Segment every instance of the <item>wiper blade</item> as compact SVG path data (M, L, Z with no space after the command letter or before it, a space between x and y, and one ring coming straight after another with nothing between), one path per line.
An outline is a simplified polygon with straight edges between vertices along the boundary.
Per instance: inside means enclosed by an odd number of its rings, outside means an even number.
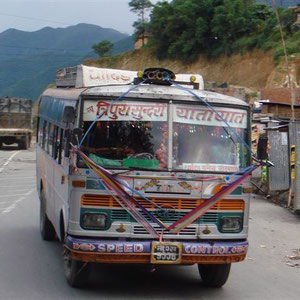
M159 171L162 169L152 168L139 167L135 167L132 166L128 167L128 169L133 170L148 171Z

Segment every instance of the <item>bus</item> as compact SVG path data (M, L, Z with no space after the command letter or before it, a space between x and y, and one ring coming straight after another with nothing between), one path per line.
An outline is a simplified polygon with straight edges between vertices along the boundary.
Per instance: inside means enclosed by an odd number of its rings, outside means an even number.
M251 189L249 180L251 157L247 148L250 144L250 106L240 99L204 90L203 76L196 74L177 74L165 69L151 68L141 72L100 68L80 65L59 70L56 77L56 87L46 89L39 98L37 129L37 189L40 201L40 231L43 239L49 241L58 238L64 245L64 268L67 281L72 287L82 287L87 283L92 263L123 264L143 264L151 267L163 265L197 265L202 284L220 288L227 281L232 263L244 260L248 249L248 227L249 205Z

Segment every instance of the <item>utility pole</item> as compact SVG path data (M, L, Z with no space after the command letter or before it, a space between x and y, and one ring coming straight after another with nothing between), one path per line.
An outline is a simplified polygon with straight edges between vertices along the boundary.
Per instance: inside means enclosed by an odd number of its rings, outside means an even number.
M288 83L290 89L291 97L291 109L292 117L291 119L293 123L295 120L295 114L294 110L295 100L296 97L295 92L293 88L293 82L292 82L289 70L289 65L286 47L286 44L284 38L281 24L277 8L275 0L272 0L276 18L278 23L279 28L282 42L284 53L286 67L287 71Z

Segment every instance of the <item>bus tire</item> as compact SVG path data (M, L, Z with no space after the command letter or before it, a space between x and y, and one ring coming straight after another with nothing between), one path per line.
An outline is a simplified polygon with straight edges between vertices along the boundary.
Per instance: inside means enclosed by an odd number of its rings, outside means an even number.
M18 147L20 150L24 150L25 148L25 143L23 137L18 143Z
M64 259L64 270L65 276L69 285L72 287L78 288L82 288L86 286L88 282L90 273L91 271L91 264L89 263L75 260L70 257L66 249L65 248Z
M30 148L30 146L31 138L29 134L27 136L26 134L25 143L25 148L26 150Z
M46 200L44 191L42 190L40 194L41 194L40 205L40 231L42 239L47 241L51 241L55 239L55 230L51 222L48 218L46 212Z
M0 149L1 149L3 145L2 141L0 141Z
M231 265L231 263L227 264L198 264L198 268L200 276L205 286L214 287L222 287L226 282L229 276Z
M18 148L22 150L27 150L30 146L30 139L28 135L27 135L21 139L18 143Z

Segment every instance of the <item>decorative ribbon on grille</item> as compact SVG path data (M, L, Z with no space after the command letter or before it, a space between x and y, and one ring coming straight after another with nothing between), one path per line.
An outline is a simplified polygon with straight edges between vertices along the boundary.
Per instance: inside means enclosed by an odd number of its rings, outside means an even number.
M119 181L115 179L111 173L100 166L96 164L90 159L81 151L79 149L75 149L74 152L78 153L86 163L95 173L101 180L112 194L114 198L120 205L122 207L137 221L144 226L147 231L155 238L159 238L159 234L157 232L144 216L135 208L135 204L139 208L154 222L158 224L161 228L165 229L166 227L161 221L156 218L146 209L137 201L130 195L128 194Z
M225 186L221 188L218 192L208 199L196 207L187 214L177 221L170 225L167 229L171 233L176 234L180 231L188 226L195 220L203 215L214 205L229 194L250 175L254 170L260 166L260 164L256 163L244 174L236 180Z
M115 200L138 222L155 238L160 238L159 234L142 214L138 209L139 209L151 219L155 223L161 227L163 231L168 231L171 233L176 234L191 224L195 220L203 215L214 205L229 194L240 184L257 168L261 166L261 163L256 163L241 176L236 180L221 188L217 193L196 207L184 216L167 227L163 222L158 219L132 196L127 193L125 189L130 187L127 184L117 179L108 171L95 163L90 159L79 149L72 150L78 154L79 154L86 163L95 173L101 180L112 194Z

